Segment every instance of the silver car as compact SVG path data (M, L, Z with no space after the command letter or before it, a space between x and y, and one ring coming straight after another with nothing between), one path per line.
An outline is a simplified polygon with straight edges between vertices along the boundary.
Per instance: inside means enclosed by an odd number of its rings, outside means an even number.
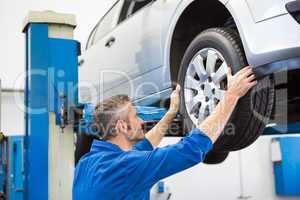
M282 70L290 70L300 68L300 1L279 0L152 0L118 0L98 23L91 33L87 43L86 50L80 59L79 77L80 83L80 102L85 103L95 103L104 98L117 94L128 94L138 104L167 106L167 99L175 83L180 83L183 89L181 111L184 118L185 128L188 130L208 116L214 109L226 90L226 75L227 67L231 67L234 72L249 64L253 67L259 80L257 86L241 99L223 134L215 144L214 148L206 158L206 163L218 163L224 160L230 151L239 150L253 143L262 132L271 114L274 101L274 83L272 74Z

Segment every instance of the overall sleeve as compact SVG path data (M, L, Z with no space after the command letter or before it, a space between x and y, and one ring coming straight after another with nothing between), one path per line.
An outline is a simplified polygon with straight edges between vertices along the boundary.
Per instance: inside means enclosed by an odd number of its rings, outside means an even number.
M184 137L177 143L173 145L167 146L163 148L157 148L152 151L130 151L124 158L122 162L126 168L127 172L127 184L129 190L139 191L143 191L148 189L154 185L158 181L169 176L182 171L191 167L199 163L204 159L206 154L210 151L213 145L210 139L198 129L193 129L188 136Z
M153 147L149 140L146 138L141 141L137 143L133 146L133 150L142 151L152 151L153 149Z

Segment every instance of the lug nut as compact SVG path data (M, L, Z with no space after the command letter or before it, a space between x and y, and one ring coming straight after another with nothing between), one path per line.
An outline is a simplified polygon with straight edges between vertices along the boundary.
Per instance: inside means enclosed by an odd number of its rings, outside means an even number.
M209 116L210 114L209 108L207 107L206 107L204 115L205 115L205 117Z
M209 101L209 99L206 95L206 98L205 99L207 103Z
M219 101L217 98L214 98L214 101L216 104L220 102Z
M215 88L212 89L212 94L215 94Z

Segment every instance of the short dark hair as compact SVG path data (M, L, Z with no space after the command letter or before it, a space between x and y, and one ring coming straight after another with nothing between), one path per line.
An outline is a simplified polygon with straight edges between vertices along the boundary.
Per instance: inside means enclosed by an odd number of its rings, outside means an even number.
M96 105L94 112L93 111L94 125L97 130L97 135L100 139L107 140L111 138L116 136L115 131L115 126L118 120L121 120L128 121L128 110L124 107L129 103L131 103L130 98L126 95L118 95L114 96L104 100Z

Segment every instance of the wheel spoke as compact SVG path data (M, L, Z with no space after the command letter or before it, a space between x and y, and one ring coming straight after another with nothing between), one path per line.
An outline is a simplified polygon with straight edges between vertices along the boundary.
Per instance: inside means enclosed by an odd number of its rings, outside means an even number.
M210 115L213 111L215 107L214 103L212 102L214 101L210 101L208 104L209 111Z
M195 100L193 101L200 102L202 103L204 100L204 95L202 94L197 94L193 99Z
M216 89L215 92L215 97L219 100L220 100L224 97L225 91L226 90Z
M188 112L192 113L193 110L196 105L204 100L204 96L202 94L198 94L194 97L191 97L187 102Z
M207 76L207 73L204 67L203 60L201 56L199 55L193 60L192 64L194 68L194 69L201 81L204 81L206 76Z
M186 88L198 90L200 84L199 81L195 80L192 76L188 75L186 78L186 82L185 86Z
M208 50L207 57L206 65L206 69L207 73L211 75L215 70L216 60L217 62L218 57L216 53L217 52L211 51L213 50Z
M199 124L205 119L205 115L201 113L200 112L198 119L198 124Z
M199 110L198 119L198 123L202 122L205 118L206 117L205 114L206 106L208 105L204 104L202 105L201 106Z
M195 106L197 103L194 99L192 99L186 103L187 107L187 111L191 114L193 113L193 110Z
M207 103L203 103L200 108L199 110L199 114L200 113L204 115L205 114L205 110L207 105Z
M227 71L227 65L224 61L223 63L213 76L212 78L214 83L218 83L226 77Z

